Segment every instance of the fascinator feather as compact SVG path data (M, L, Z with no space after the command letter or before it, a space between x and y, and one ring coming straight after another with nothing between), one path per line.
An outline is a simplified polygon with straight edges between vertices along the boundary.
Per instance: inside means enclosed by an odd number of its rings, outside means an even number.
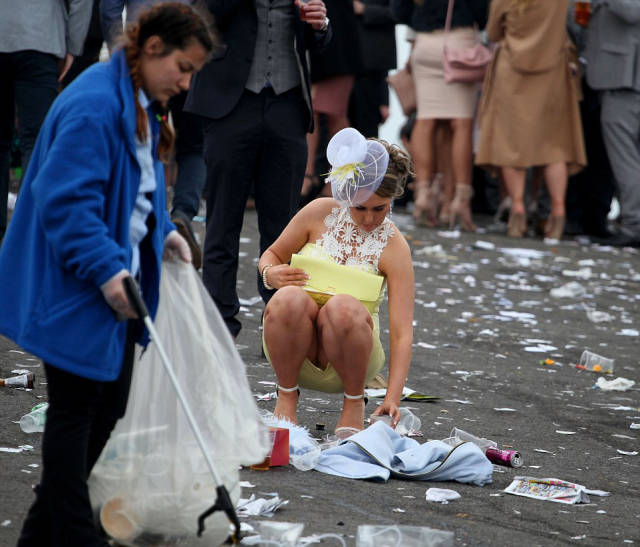
M368 140L354 128L345 128L334 135L327 146L327 158L332 167L326 180L327 183L331 183L333 197L343 205L353 207L361 204L368 200L377 190L385 176L389 160L389 154L382 144L373 140Z

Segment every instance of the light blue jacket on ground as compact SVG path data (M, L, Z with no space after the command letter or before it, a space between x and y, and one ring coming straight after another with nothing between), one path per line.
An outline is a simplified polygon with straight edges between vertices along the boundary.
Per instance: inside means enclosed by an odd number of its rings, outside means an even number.
M116 380L120 372L126 335L126 322L117 322L99 287L121 270L130 268L132 250L130 242L129 225L141 181L134 140L136 119L132 85L123 52L117 52L109 62L93 65L64 90L53 104L40 131L18 199L16 208L0 250L0 331L25 349L57 367L86 378L104 381ZM166 207L163 166L157 159L158 121L150 114L157 186L151 197L149 245L141 245L141 289L152 317L157 309L161 260L165 236L176 227L170 222Z
M468 441L453 447L441 441L435 440L420 444L414 439L400 436L396 431L382 422L377 422L366 429L350 437L344 442L334 448L324 450L314 468L316 471L348 478L386 481L391 477L399 479L443 481L454 481L482 486L492 483L493 466L478 446Z

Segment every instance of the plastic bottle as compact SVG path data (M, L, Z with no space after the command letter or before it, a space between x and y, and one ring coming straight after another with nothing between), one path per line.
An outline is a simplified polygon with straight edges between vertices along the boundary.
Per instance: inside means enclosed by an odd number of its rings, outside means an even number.
M28 433L39 432L43 432L46 419L46 414L49 404L47 403L40 403L32 408L31 412L23 416L20 420L20 426L23 432Z

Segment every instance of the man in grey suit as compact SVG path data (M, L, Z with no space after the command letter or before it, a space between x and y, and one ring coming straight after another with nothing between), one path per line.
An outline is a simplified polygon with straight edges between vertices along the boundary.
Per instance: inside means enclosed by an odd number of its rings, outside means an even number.
M621 210L621 224L619 232L601 241L616 246L631 246L640 247L640 0L593 0L592 5L592 14L588 29L585 55L587 62L587 81L590 87L601 92L602 104L601 121L605 143L616 181Z

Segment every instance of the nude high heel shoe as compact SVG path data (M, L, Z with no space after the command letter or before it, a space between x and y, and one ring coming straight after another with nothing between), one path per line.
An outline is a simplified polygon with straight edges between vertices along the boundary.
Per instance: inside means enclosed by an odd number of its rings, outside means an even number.
M522 238L526 232L527 222L525 213L515 213L511 210L509 217L507 228L507 236L511 238Z
M566 216L550 216L546 224L545 227L544 235L546 239L561 240L564 230Z
M434 191L436 196L439 192L439 188L435 187L435 181L430 185L428 180L416 181L414 189L414 203L413 216L417 224L421 226L434 227L437 225L437 196L434 200Z
M471 199L473 196L473 190L470 184L456 184L454 198L451 203L450 212L449 226L451 230L455 227L457 219L459 219L461 226L464 231L474 232L476 227L472 220L471 207Z

